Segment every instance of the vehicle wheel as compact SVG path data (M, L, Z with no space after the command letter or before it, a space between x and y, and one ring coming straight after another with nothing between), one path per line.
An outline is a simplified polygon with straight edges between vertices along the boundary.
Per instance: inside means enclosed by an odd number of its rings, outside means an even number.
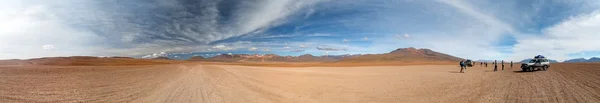
M531 72L535 71L535 68L534 67L530 67L529 72Z
M548 66L543 66L543 70L546 71L548 68Z

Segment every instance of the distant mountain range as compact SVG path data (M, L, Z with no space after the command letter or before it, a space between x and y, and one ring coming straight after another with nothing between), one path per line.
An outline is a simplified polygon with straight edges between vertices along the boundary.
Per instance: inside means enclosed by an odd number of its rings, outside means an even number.
M314 56L310 54L306 54L298 56L282 56L274 54L267 54L263 55L255 54L223 54L211 57L206 58L201 56L194 56L188 59L188 61L204 61L227 62L351 62L349 63L356 62L455 62L460 61L465 59L442 53L438 52L428 49L419 49L410 47L408 48L400 48L395 50L388 53L378 54L366 54L344 55ZM567 63L580 62L600 62L600 57L594 57L589 59L581 58L572 59L563 61ZM171 60L170 58L166 57L151 58L157 60ZM495 60L476 60L476 62L492 62ZM528 62L532 59L525 59L523 60L514 62ZM556 60L548 59L552 63L560 63ZM504 62L510 63L510 61L506 61Z
M464 59L453 56L433 51L429 49L418 49L410 47L411 48L400 48L391 52L382 54L371 54L349 55L320 56L315 56L308 54L297 56L281 56L274 54L259 55L241 54L224 54L215 56L209 58L193 57L189 60L217 61L224 62L391 62L389 61L396 62L439 62L443 61L448 62L454 62L459 61Z
M319 56L315 56L308 54L306 54L298 56L281 56L274 54L259 55L257 54L252 55L250 54L221 54L223 55L219 55L208 58L202 60L206 61L210 61L231 62L328 62L337 61L345 58L357 56L359 55L339 55ZM195 56L190 59L199 60L200 58L199 56Z
M569 63L580 62L600 62L600 58L598 57L593 57L589 59L581 58L572 59L564 61L565 62Z
M168 57L164 56L160 56L160 57L151 58L151 59L158 60L172 60Z
M205 58L201 56L194 56L190 58L187 60L194 61L198 61L206 59Z

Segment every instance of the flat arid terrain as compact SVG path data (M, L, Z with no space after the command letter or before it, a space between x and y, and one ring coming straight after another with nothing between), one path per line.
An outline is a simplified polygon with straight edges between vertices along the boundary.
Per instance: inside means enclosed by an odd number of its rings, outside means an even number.
M562 64L553 64L549 71L521 72L516 65L512 70L507 64L508 70L493 72L492 66L486 68L478 65L468 69L466 73L459 73L458 65L432 65L364 66L340 67L329 66L281 67L229 65L194 62L184 63L153 65L114 66L43 66L39 65L9 66L0 66L0 101L5 102L129 102L143 103L162 102L211 103L301 103L313 102L322 103L344 103L355 102L362 103L366 102L381 103L414 102L520 102L524 103L537 102L600 102L600 64L596 63Z

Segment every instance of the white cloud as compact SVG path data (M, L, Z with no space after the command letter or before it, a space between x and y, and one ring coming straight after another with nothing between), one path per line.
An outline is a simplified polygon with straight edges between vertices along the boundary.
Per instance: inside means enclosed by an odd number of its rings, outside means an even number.
M42 48L46 50L50 49L54 49L54 46L52 45L43 45Z
M401 35L397 34L394 36L399 39L407 39L411 37L410 34L405 34Z
M304 17L306 19L310 17L311 15L315 13L315 9L310 8L309 10L308 8L308 10Z
M346 51L346 49L342 48L338 48L324 47L316 47L317 50L326 51Z
M104 45L94 44L103 39L90 32L81 31L64 24L65 20L59 18L56 11L48 10L52 7L42 4L26 4L25 1L3 1L0 5L0 59L22 59L43 57L58 56L87 55L96 55L95 51ZM44 49L52 49L54 45L69 46L50 51L40 51L40 45ZM67 2L58 0L57 3ZM47 45L51 43L52 45Z
M599 42L600 35L597 34L600 33L600 11L599 11L588 14L585 14L570 18L569 19L548 28L544 29L541 35L532 35L520 36L517 40L518 44L514 46L514 56L511 58L525 58L540 54L545 56L549 58L560 60L564 60L572 58L567 55L571 54L589 51L600 51L600 40Z
M249 51L255 51L259 49L255 47L254 47L250 48L249 47Z
M302 48L306 48L306 45L302 44L300 44L299 47Z
M224 45L215 45L217 46L213 46L212 48L217 49L222 49L227 47Z
M243 9L238 12L243 14L243 16L240 16L238 21L241 25L238 26L239 30L237 34L238 36L242 34L251 33L251 32L260 31L260 29L264 29L282 23L283 19L297 11L302 9L306 6L310 6L320 1L318 0L303 0L299 1L295 0L266 0L261 2L257 3L259 5L253 5L251 9Z
M149 59L161 57L168 57L168 55L170 55L165 52L161 52L159 53L155 53L148 55L142 56L142 58Z
M399 39L403 39L403 37L397 34L394 36Z

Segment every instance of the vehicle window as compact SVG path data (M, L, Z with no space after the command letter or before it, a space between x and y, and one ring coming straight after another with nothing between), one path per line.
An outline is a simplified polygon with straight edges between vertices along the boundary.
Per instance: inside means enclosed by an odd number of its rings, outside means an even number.
M533 59L528 62L530 63L534 63L538 60L535 59Z

